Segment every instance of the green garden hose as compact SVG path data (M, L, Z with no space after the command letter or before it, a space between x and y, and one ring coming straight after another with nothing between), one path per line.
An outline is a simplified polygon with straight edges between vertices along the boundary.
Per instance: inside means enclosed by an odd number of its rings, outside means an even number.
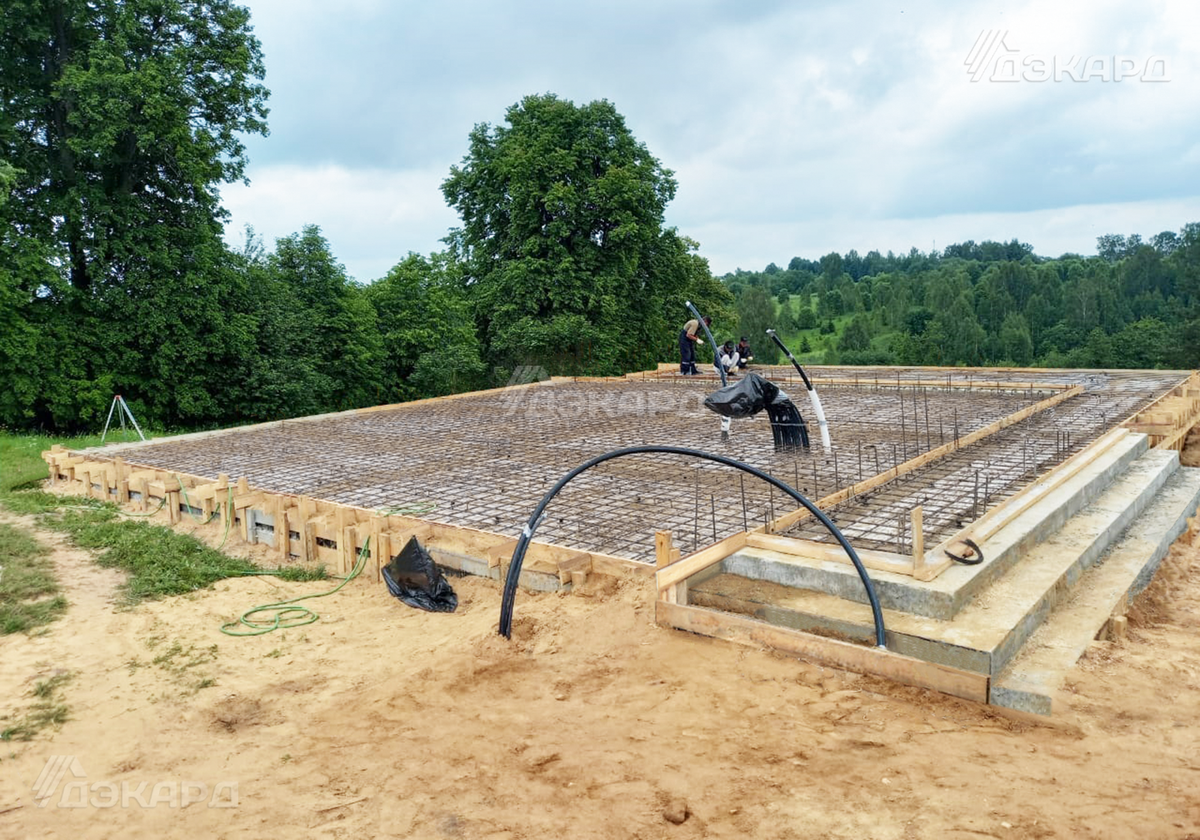
M149 517L158 513L165 506L167 499L165 494L160 500L159 506L152 511L143 513L130 512L122 510L122 513L127 516L134 517Z
M279 629L288 629L307 625L319 621L319 615L306 607L295 605L300 601L334 594L359 575L369 554L369 536L360 551L354 569L333 590L301 596L295 598L254 607L244 613L235 621L225 623L220 627L221 632L231 636L240 637L263 635ZM259 613L269 614L269 618L252 618Z
M408 505L383 508L376 510L376 514L380 516L389 516L393 515L402 516L418 516L429 513L436 509L436 503L427 501L423 501Z
M191 512L192 506L186 492L186 488L177 473L173 475L178 482L183 501L188 515L198 522L205 524L212 521L220 511L215 509L212 515L206 520L199 516ZM230 488L230 497L232 500L232 488Z

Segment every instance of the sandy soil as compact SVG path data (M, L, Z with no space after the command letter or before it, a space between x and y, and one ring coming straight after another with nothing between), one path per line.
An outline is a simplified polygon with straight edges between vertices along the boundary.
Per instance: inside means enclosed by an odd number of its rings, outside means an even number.
M494 636L500 596L495 583L456 578L461 608L451 616L422 613L389 598L383 586L357 582L315 605L322 620L305 628L244 640L223 636L218 625L255 604L330 587L327 583L281 585L266 578L222 582L211 590L125 610L114 608L118 575L99 569L55 534L38 532L51 546L71 603L69 615L42 635L0 637L0 717L28 707L32 685L59 671L75 674L61 691L73 720L30 743L0 743L0 837L94 837L763 838L1200 838L1200 548L1178 543L1134 613L1126 640L1096 643L1070 680L1066 712L1046 725L1008 719L974 704L653 626L651 588L646 582L601 580L583 595L520 595L513 643ZM87 777L66 776L41 807L31 790L51 756L73 756ZM92 798L88 807L62 808L61 792L70 781ZM104 807L106 790L126 793L126 807ZM226 805L237 785L237 807L210 807L213 790ZM157 783L165 801L143 807ZM178 791L203 801L179 808Z

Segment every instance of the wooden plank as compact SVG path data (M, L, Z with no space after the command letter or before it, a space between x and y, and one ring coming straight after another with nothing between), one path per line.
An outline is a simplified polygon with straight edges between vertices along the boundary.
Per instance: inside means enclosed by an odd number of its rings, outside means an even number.
M393 555L392 544L392 535L385 531L381 531L378 537L378 546L372 549L378 554L378 563L375 572L375 578L376 582L383 582L383 568L389 564Z
M628 559L598 553L590 552L592 559L592 569L595 574L601 574L616 577L620 577L630 574L641 577L648 577L654 575L655 569L652 565Z
M815 504L819 509L824 510L841 503L854 496L860 495L900 476L914 471L960 448L968 446L1075 396L1083 392L1083 386L1075 385L1069 389L998 420L964 437L949 442L877 475L821 499ZM811 516L807 508L800 508L773 521L769 530L773 532L785 531L798 522Z
M581 573L585 576L592 571L592 559L589 553L581 551L575 553L575 557L557 560L558 577L562 585L573 581L573 574Z
M178 490L166 490L165 495L169 521L171 525L179 524L181 520L180 499L180 494ZM164 482L159 482L160 487L164 485ZM176 487L181 486L176 481Z
M249 507L262 508L265 496L263 492L250 492L245 494L235 494L234 499L234 508L238 510Z
M129 502L129 487L128 478L130 471L124 461L119 457L114 459L115 478L118 503L125 504Z
M933 390L962 389L989 391L1001 390L1014 391L1061 391L1076 387L1066 383L1006 381L996 382L978 380L971 381L953 380L949 383L943 378L932 377L928 379L905 379L898 381L894 378L866 378L811 376L815 386L843 386L893 388L899 387L904 388L920 387ZM788 377L791 382L801 382L798 376Z
M174 493L178 494L182 486L178 479L171 477L164 477L160 476L150 483L149 487L150 491L161 497L167 493Z
M1125 428L1117 428L1110 431L1030 485L998 507L994 508L958 533L942 542L932 551L936 554L967 536L978 543L982 543L1010 522L1024 513L1031 507L1046 498L1112 448L1129 433Z
M495 568L500 566L502 561L510 561L518 541L515 537L510 539L506 539L486 549L485 554L489 568Z
M747 532L739 532L706 548L681 559L677 562L656 571L656 586L660 593L664 590L734 553L747 545Z
M981 703L987 703L989 678L985 675L961 670L872 647L868 647L779 627L745 616L659 600L656 604L656 622L661 625L753 647L766 647L794 655L809 661L859 673L882 676L904 684L933 690Z
M1188 435L1200 422L1200 414L1192 417L1189 421L1176 432L1166 437L1156 445L1156 448L1165 449L1181 449Z
M339 572L344 576L350 574L357 562L357 550L355 546L357 535L355 526L347 526L341 529L341 538L338 542L340 565Z
M812 560L837 562L852 566L852 562L840 544L827 544L809 540L752 532L747 535L746 547L762 549ZM855 549L865 568L907 575L912 575L912 562L906 558L886 552L863 549Z

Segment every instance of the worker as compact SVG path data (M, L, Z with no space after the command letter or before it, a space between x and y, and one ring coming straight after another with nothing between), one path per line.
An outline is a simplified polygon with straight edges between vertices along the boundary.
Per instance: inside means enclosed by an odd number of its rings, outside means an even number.
M681 357L681 374L686 375L699 375L695 362L695 346L705 344L698 334L700 330L700 320L692 319L686 322L679 336L679 345ZM702 319L706 326L711 324L711 317L706 316Z
M718 357L721 365L723 369L728 375L736 372L740 365L740 356L732 340L726 342L719 348Z
M736 348L739 358L737 364L738 369L745 369L750 361L754 358L751 350L749 347L747 337L742 336Z

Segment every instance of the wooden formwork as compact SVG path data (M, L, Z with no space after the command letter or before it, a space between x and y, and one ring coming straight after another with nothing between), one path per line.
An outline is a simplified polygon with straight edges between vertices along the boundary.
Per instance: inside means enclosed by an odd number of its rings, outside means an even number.
M840 546L777 534L812 514L803 506L770 522L723 540L704 550L688 556L684 568L693 569L685 577L702 569L745 547L760 548L812 560L851 563ZM970 434L932 450L868 479L824 497L816 502L818 509L825 510L916 470L960 448L971 445L1081 393L1083 387L1076 385L1016 412ZM971 527L927 553L924 546L921 505L916 505L911 512L913 550L907 555L884 551L862 550L856 551L865 568L910 576L923 581L933 580L953 563L944 556L944 549L965 537L981 538ZM1080 453L1055 469L1036 486L1043 488L1048 480L1061 481L1088 462ZM671 535L661 531L656 559L658 566L665 565L661 539L670 545Z
M436 550L485 563L492 574L499 574L511 556L516 538L472 527L431 521L421 516L400 515L248 486L245 477L235 481L224 475L203 477L123 461L124 446L115 448L111 457L93 453L76 453L57 447L44 455L53 481L65 481L90 494L145 510L157 504L171 522L178 522L189 508L221 528L229 520L248 541L270 541L281 560L293 557L309 562L324 562L346 573L369 536L370 571L378 581L380 567L413 535ZM820 383L958 389L1057 392L1048 398L864 480L816 500L822 510L845 502L1078 395L1083 386L1022 379L1018 370L991 369L974 372L992 379L971 378L972 370L927 368L907 370L899 378L827 375ZM999 527L997 511L926 551L920 505L911 509L911 552L859 550L864 566L930 581L951 564L941 553L950 542L967 537L984 539L983 528ZM700 557L733 553L733 544L768 549L809 559L848 562L840 550L826 543L777 535L809 515L803 507L694 553L682 561L695 565ZM1200 416L1200 374L1192 373L1187 381L1127 421L1128 427L1149 433L1156 445L1177 447ZM560 583L581 582L588 573L652 572L648 565L620 557L536 541L530 547L525 568L536 574L554 575ZM568 382L650 380L664 378L673 365L660 365L658 370L631 373L621 377L553 377L551 382L493 388L494 393ZM1070 466L1082 463L1074 457L1035 484L1044 493L1052 476L1064 481ZM485 391L407 403L405 407L477 396ZM247 430L243 428L185 436L197 439ZM350 415L381 411L397 406L381 406L342 413ZM322 419L315 417L285 421L290 424Z
M50 483L92 497L136 507L141 514L162 509L170 524L178 524L187 514L220 528L238 528L241 538L252 544L268 539L280 563L294 558L304 562L329 564L344 576L352 570L361 551L367 549L366 575L374 581L382 581L381 570L412 536L432 551L476 561L502 574L518 541L514 538L481 530L349 506L303 496L272 492L250 486L244 477L234 481L222 474L217 480L129 463L120 457L106 458L93 453L79 454L57 445L41 455L48 464ZM523 568L530 573L554 576L560 584L583 584L589 574L653 573L649 566L622 558L533 540L528 547Z
M1128 428L1149 435L1152 447L1181 450L1185 443L1188 433L1200 423L1200 371L1192 373L1188 380L1131 417L1123 425Z

